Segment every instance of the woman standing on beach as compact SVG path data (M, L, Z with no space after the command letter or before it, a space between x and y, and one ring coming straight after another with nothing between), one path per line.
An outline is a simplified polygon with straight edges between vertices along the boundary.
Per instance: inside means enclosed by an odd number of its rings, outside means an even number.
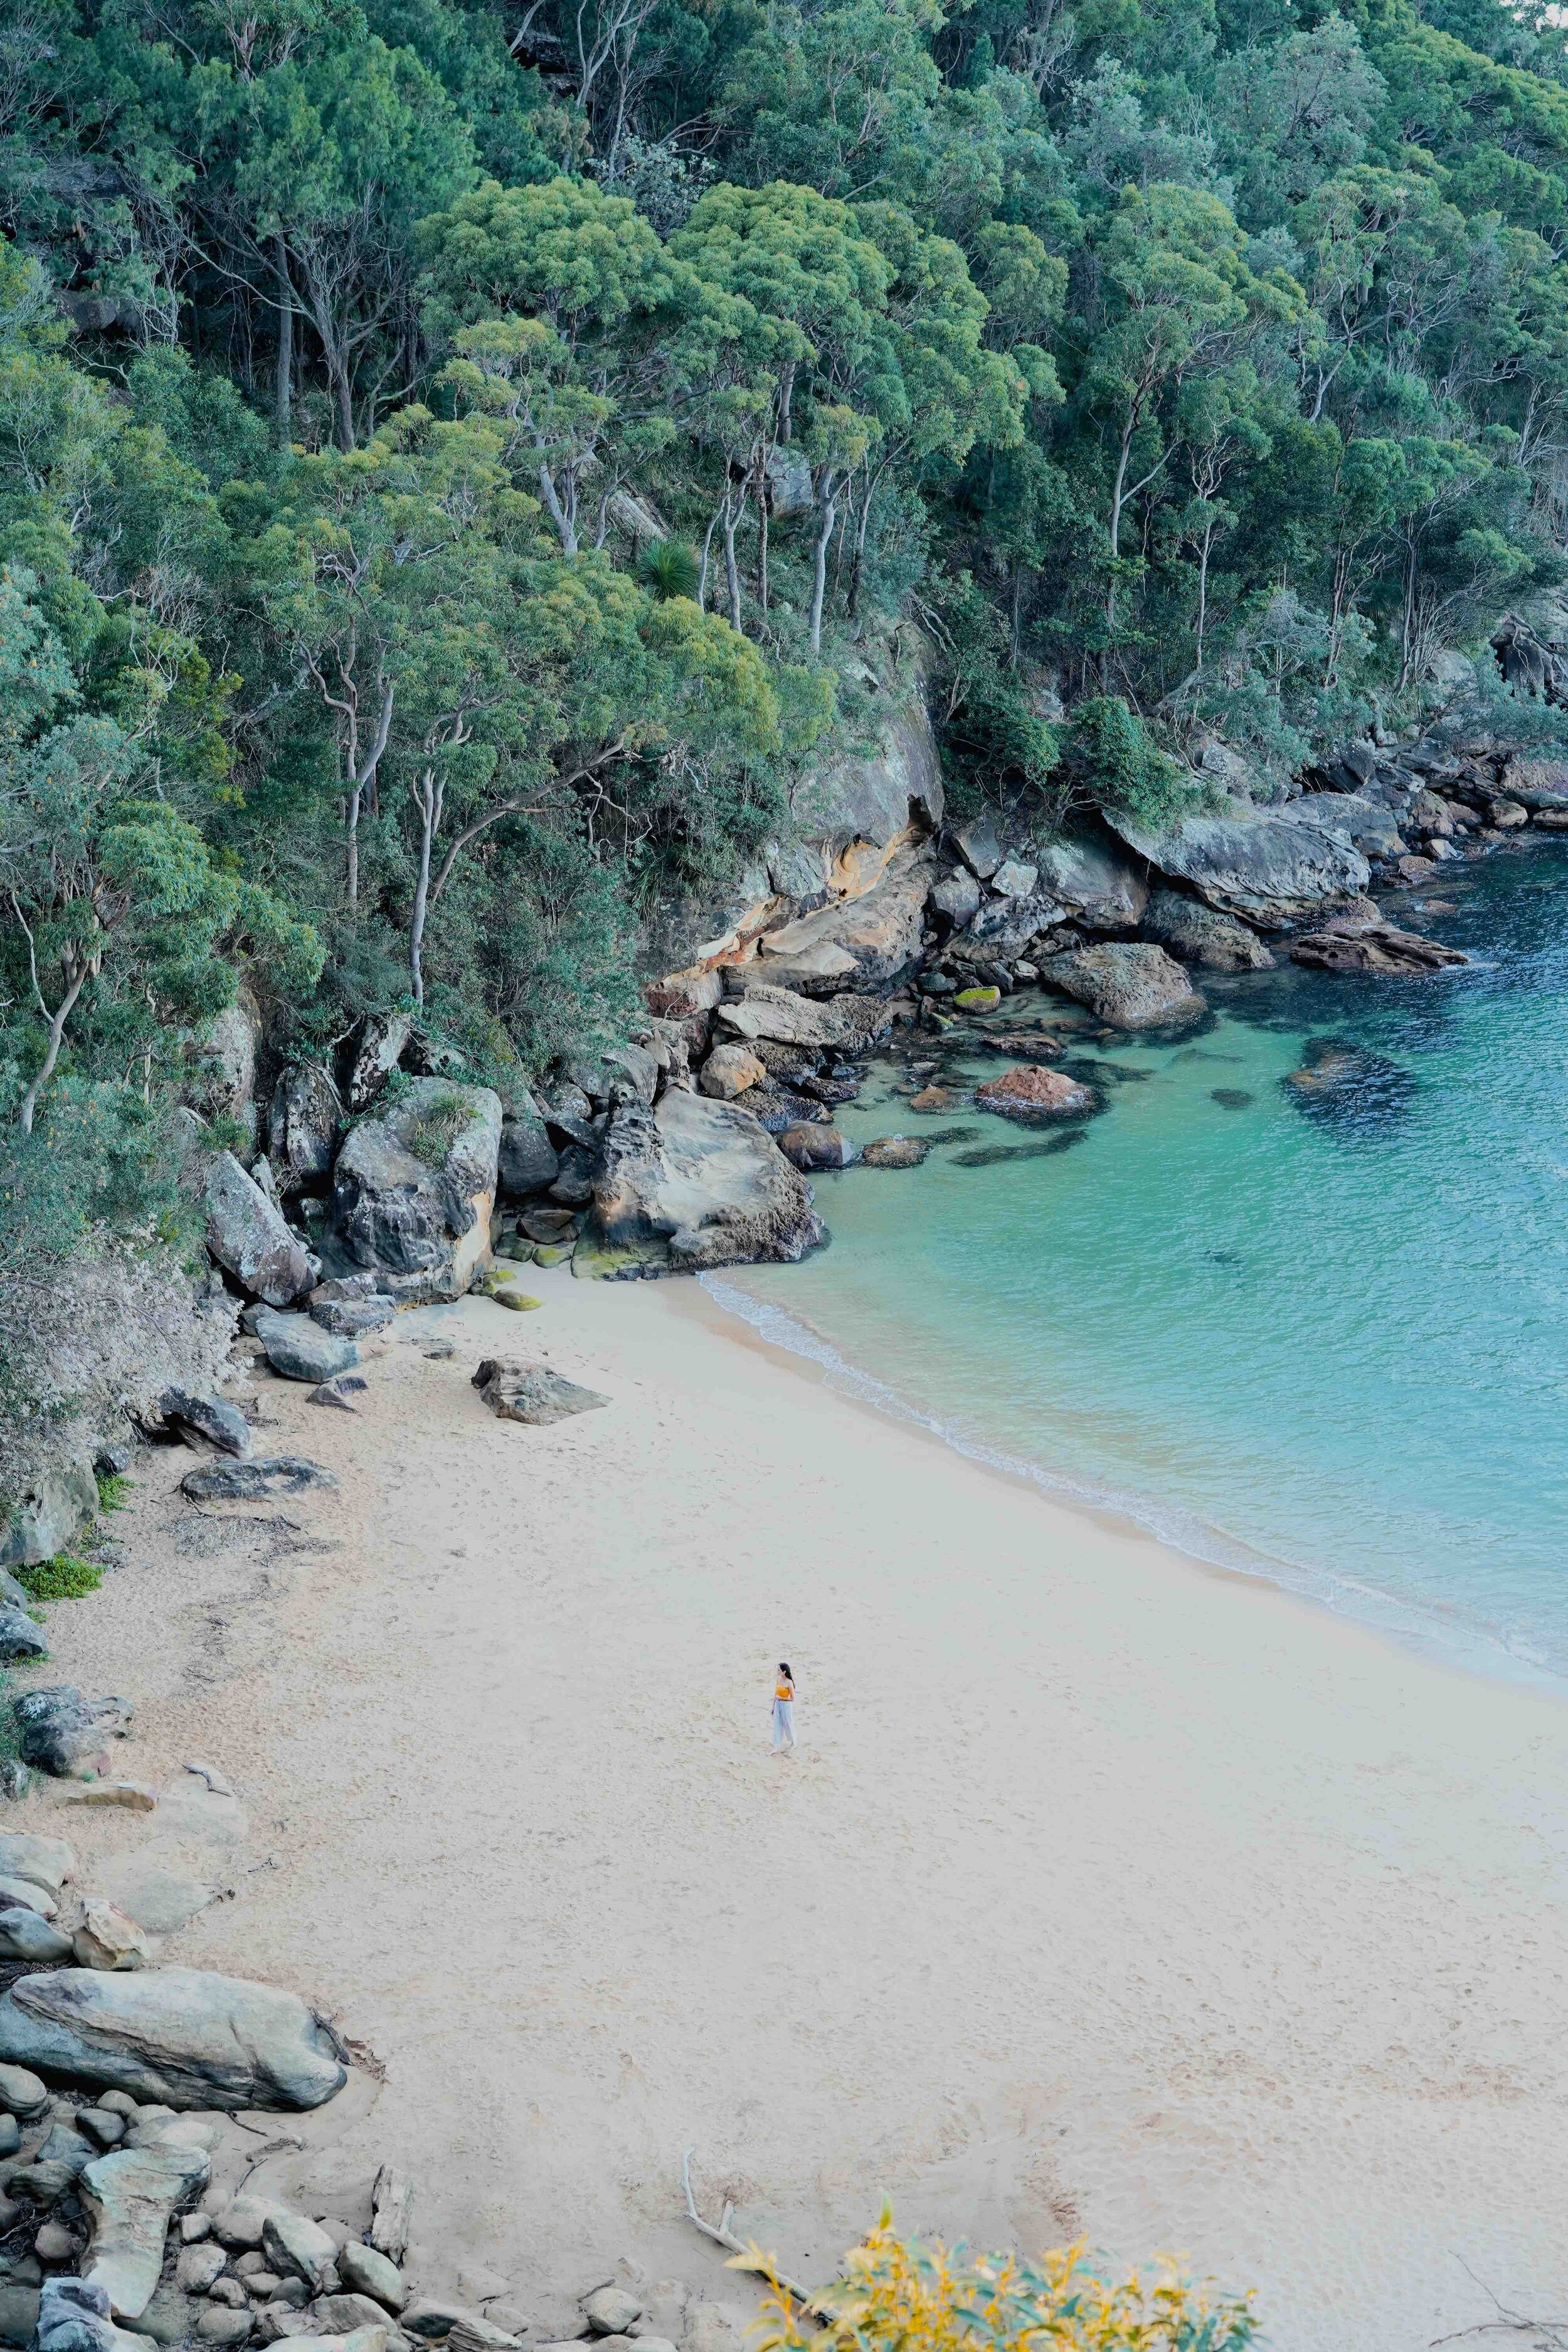
M776 1675L773 1710L773 1750L775 1754L785 1748L793 1751L795 1746L794 1714L795 1685L791 1668L787 1663L780 1661Z

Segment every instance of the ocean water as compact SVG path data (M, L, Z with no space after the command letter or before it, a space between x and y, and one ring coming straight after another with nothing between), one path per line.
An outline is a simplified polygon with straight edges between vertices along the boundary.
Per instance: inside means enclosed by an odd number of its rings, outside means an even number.
M862 1396L1068 1493L1117 1506L1198 1557L1267 1575L1458 1664L1532 1680L1568 1678L1568 843L1534 844L1449 869L1424 893L1447 908L1406 918L1476 957L1472 969L1408 982L1282 971L1202 982L1210 1016L1183 1034L1113 1038L1043 991L1022 990L1002 1008L1005 1023L1047 1018L1069 1067L1092 1075L1108 1107L1091 1122L1036 1133L969 1108L933 1118L910 1112L905 1068L885 1060L839 1121L857 1141L892 1132L939 1138L923 1167L902 1173L859 1168L814 1181L832 1244L799 1266L748 1268L709 1281L715 1297ZM1305 1103L1286 1081L1330 1041L1374 1057L1346 1095ZM962 1083L1008 1065L969 1049L949 1055L944 1076Z

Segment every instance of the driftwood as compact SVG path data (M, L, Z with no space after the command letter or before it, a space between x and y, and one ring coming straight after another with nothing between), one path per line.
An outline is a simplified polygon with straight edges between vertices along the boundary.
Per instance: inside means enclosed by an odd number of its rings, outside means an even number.
M731 2252L753 2269L763 2273L767 2260L755 2246L743 2241L731 2230L732 2203L726 2199L719 2223L709 2222L698 2210L691 2181L690 2168L694 2149L689 2147L683 2153L681 2179L689 2220L706 2236ZM797 2305L824 2318L830 2316L827 2307L810 2291L774 2270L771 2274Z
M414 2193L412 2182L389 2164L383 2164L375 2178L372 2195L373 2215L368 2243L394 2263L400 2263L406 2249Z

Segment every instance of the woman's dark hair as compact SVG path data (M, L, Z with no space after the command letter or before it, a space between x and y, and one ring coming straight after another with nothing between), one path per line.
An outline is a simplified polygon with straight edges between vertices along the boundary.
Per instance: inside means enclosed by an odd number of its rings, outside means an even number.
M794 1678L792 1670L786 1662L779 1662L778 1672L787 1680L793 1682Z

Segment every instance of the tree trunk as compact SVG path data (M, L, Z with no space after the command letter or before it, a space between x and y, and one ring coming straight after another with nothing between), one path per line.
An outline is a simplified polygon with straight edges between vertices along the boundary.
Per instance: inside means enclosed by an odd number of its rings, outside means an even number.
M294 314L286 245L280 235L275 241L275 263L282 297L279 314L278 344L275 383L274 413L280 436L286 443L289 437L294 354Z
M329 346L326 354L336 409L339 446L343 454L351 453L357 447L353 412L352 389L347 367L341 353L333 346Z
M745 492L742 488L739 500L734 499L727 489L721 520L723 531L731 625L739 635L742 629L742 594L735 543L737 529L744 508Z
M433 769L425 770L414 791L421 819L418 871L409 932L409 964L412 992L416 1006L422 1011L424 1004L422 950L428 908L434 841L440 824L445 786Z
M814 553L814 567L810 632L811 649L814 656L820 656L823 614L826 589L826 554L837 521L839 488L831 471L825 473L819 495L819 521Z
M45 1058L24 1097L19 1114L19 1121L24 1134L32 1135L37 1100L58 1062L66 1025L88 978L94 968L94 959L84 961L76 976L70 982L55 1013L48 1017L47 1044Z

